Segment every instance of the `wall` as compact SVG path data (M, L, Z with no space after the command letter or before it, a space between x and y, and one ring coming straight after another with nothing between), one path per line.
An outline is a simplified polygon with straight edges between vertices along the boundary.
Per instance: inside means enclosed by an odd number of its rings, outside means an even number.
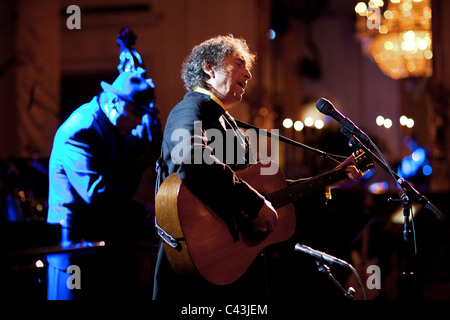
M0 124L1 124L0 153L0 158L19 158L42 157L48 156L51 149L51 142L58 123L60 100L60 56L57 5L54 1L28 1L22 0L2 2L2 13L5 17L0 40L2 44L2 63L6 63L1 80L1 86L2 98Z
M88 13L82 13L82 30L68 30L62 26L62 72L66 75L81 73L114 71L118 63L118 55L116 45L116 36L121 27L127 26L133 30L138 36L135 47L141 55L147 67L148 76L153 78L156 88L156 104L161 113L160 118L164 122L170 110L183 96L185 92L180 76L180 67L185 56L189 53L193 46L215 35L231 33L245 38L252 50L257 51L258 43L258 34L257 29L259 17L258 1L207 1L203 0L183 1L136 1L132 4L141 4L144 8L127 11L123 10L112 10L118 7L126 8L129 2L123 0L109 1L95 1L95 6L89 1L77 1L78 5ZM73 1L63 1L64 5L69 5Z
M432 142L433 166L434 172L431 186L432 190L442 192L448 192L450 189L450 132L448 124L450 119L450 80L448 76L450 69L450 65L447 60L450 55L450 45L448 40L450 36L450 22L448 18L450 11L450 2L444 1L436 0L432 1L433 17L433 50L434 54L433 59L433 76L431 80L429 88L432 101L427 111L429 112L428 126Z

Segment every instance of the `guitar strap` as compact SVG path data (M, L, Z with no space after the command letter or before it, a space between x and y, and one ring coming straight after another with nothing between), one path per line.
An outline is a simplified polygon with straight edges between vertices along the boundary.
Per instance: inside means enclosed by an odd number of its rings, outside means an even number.
M157 159L156 164L156 174L157 172L155 191L155 199L160 186L162 182L162 180L163 174L167 175L168 171L167 170L167 166L163 159L163 152L161 149L161 153L159 158Z

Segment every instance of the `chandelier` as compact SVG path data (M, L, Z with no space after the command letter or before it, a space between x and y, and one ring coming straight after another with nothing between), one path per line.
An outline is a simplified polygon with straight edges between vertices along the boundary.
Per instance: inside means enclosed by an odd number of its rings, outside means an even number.
M432 43L431 20L432 14L430 0L386 0L387 5L381 0L373 0L366 3L360 2L354 7L357 14L356 28L358 37L364 53L373 58L383 73L394 79L413 77L430 77L432 73Z

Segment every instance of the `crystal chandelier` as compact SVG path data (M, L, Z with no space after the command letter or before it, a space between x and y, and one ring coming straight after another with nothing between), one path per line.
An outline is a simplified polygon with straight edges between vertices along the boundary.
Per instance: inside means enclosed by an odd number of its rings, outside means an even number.
M363 52L373 58L383 72L391 78L396 79L411 77L430 77L432 73L432 43L431 20L432 14L430 0L390 0L386 6L383 0L373 0L368 3L360 2L354 7L357 14L356 28Z

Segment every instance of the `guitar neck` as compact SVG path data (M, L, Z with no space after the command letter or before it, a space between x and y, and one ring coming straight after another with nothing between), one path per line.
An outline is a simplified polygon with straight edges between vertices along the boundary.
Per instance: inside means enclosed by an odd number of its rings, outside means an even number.
M341 167L320 175L314 177L307 180L298 181L293 183L287 187L270 194L268 197L275 209L280 208L288 204L312 194L317 191L336 182L346 178L345 168Z

